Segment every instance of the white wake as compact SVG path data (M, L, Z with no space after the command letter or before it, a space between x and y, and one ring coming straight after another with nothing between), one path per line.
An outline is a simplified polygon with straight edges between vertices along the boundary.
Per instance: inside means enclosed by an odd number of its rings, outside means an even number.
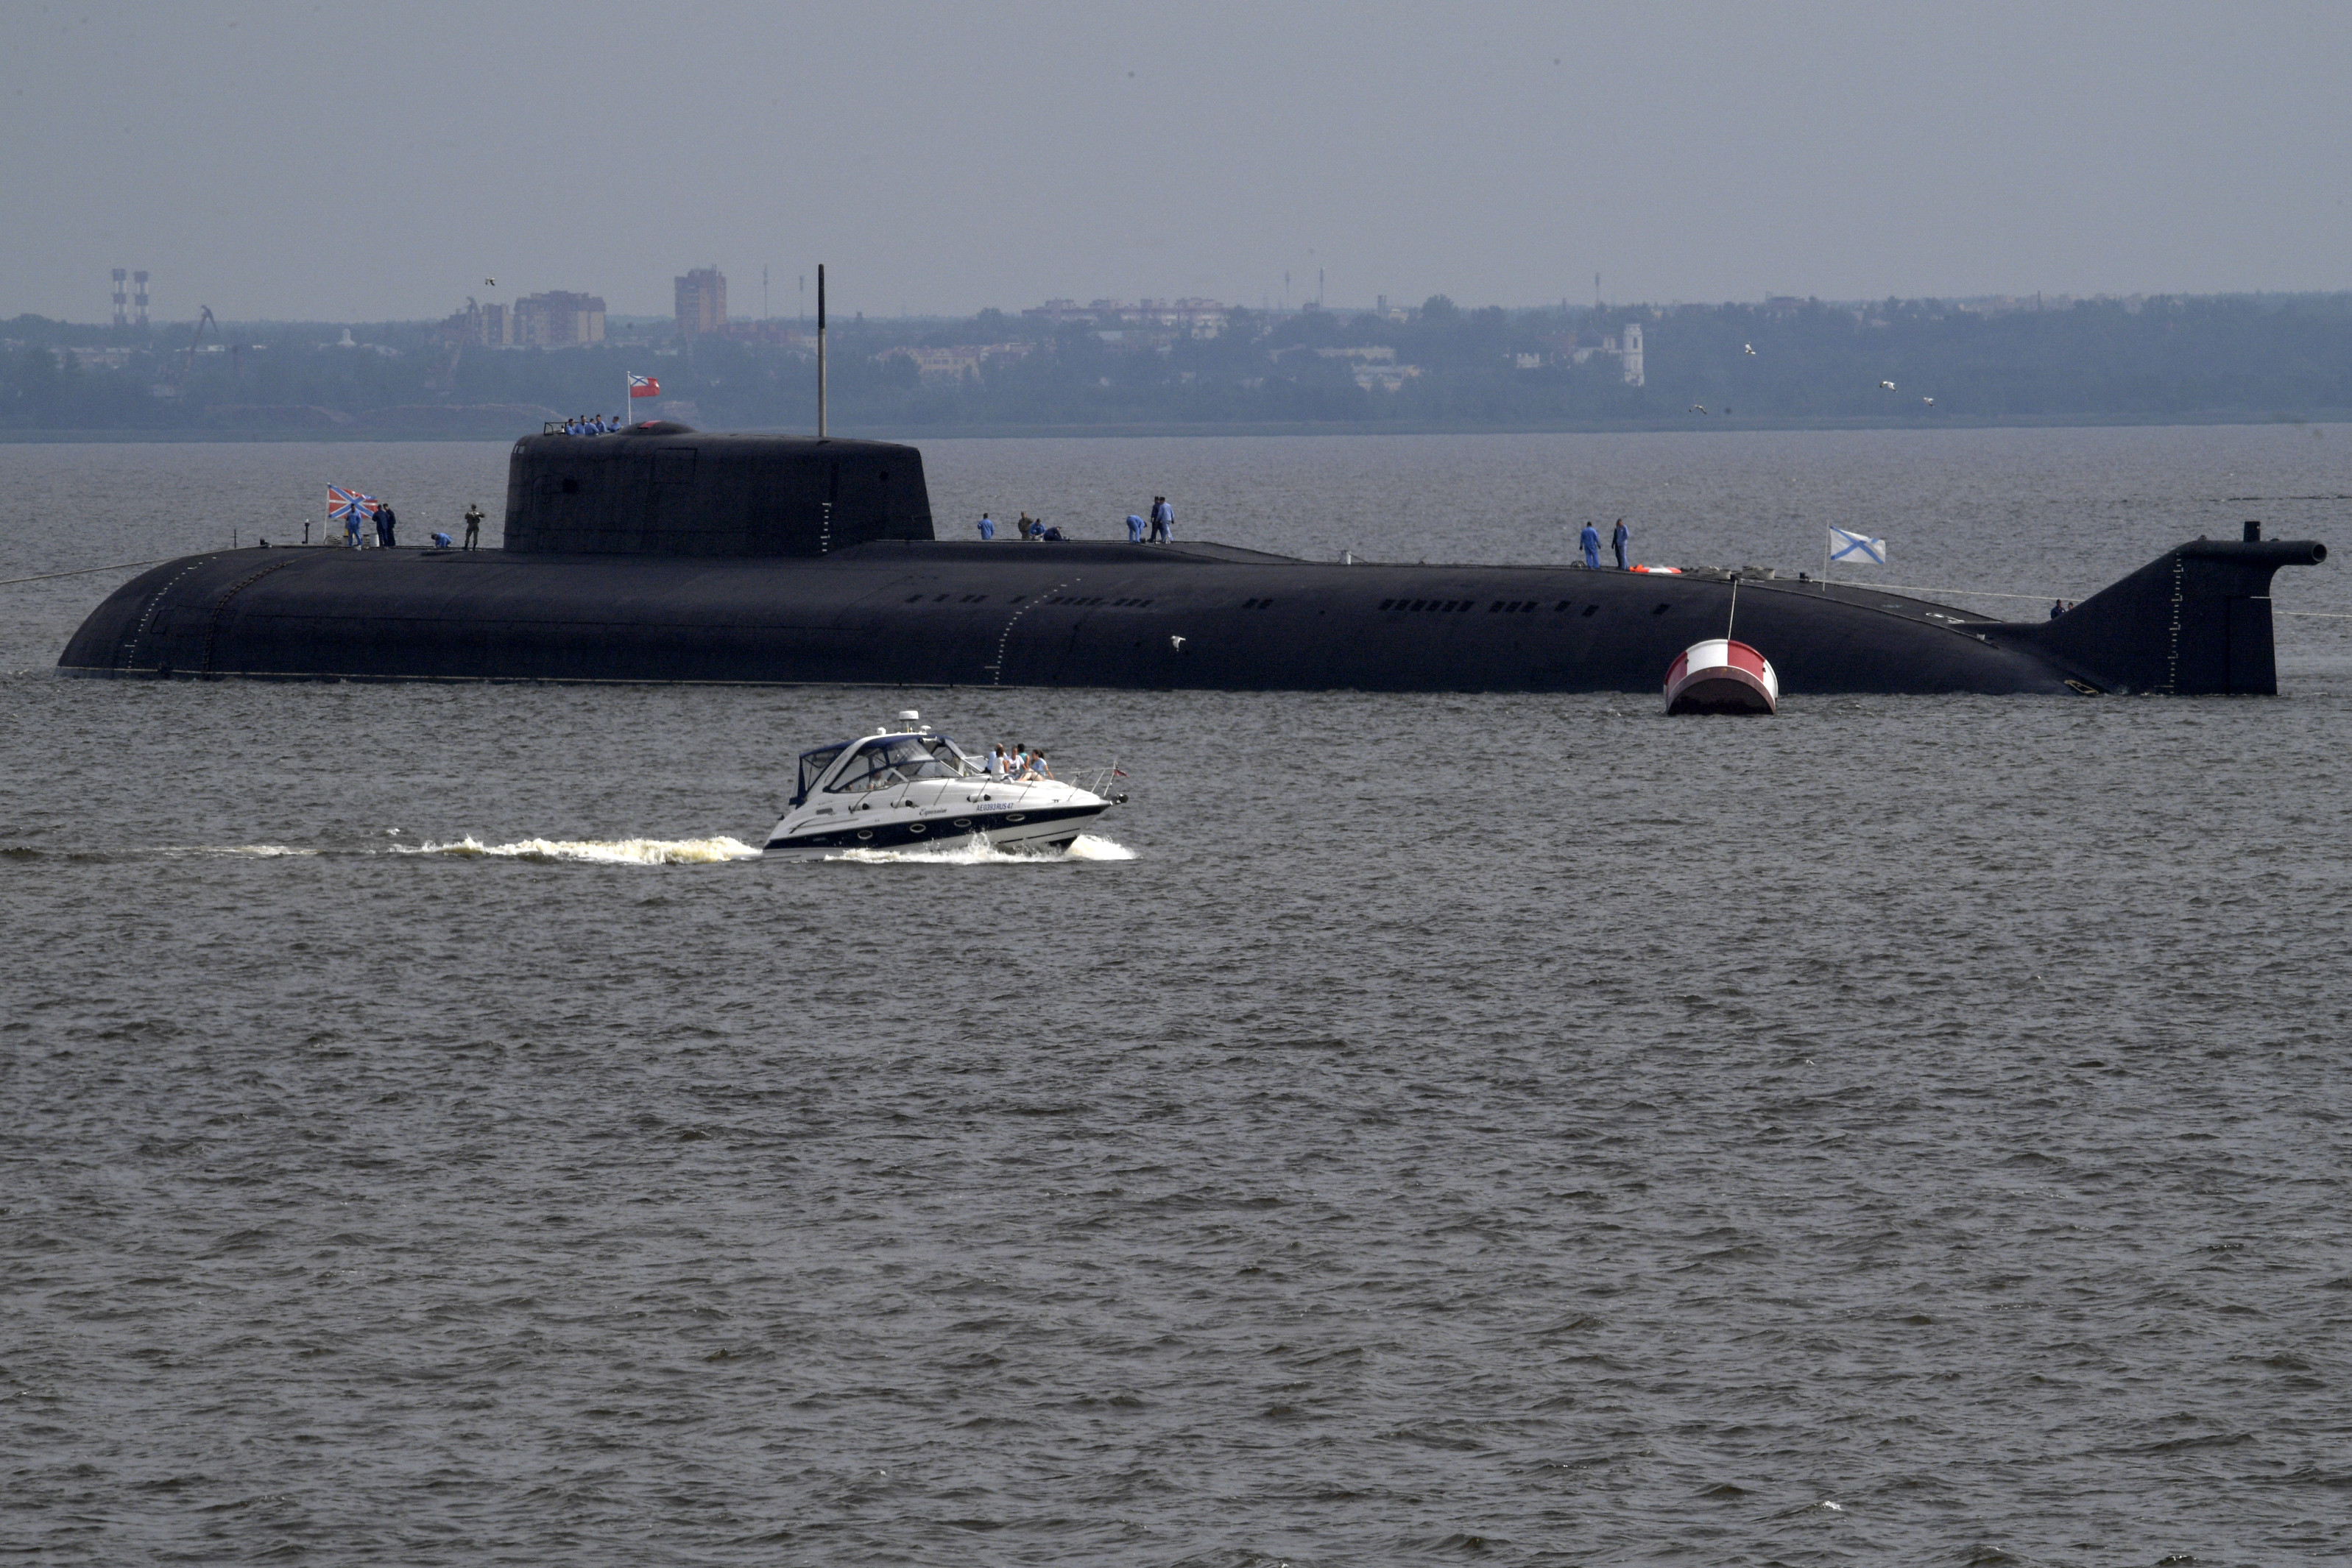
M469 858L502 858L541 862L632 865L684 865L717 863L758 857L761 850L728 836L680 840L634 838L609 841L531 839L486 846L469 835L456 842L393 847L393 853L452 856Z
M1136 859L1135 852L1109 839L1081 834L1064 851L999 849L974 839L940 849L883 849L854 848L824 857L824 860L866 864L1007 865L1041 865L1065 860L1098 861L1121 861Z
M677 840L635 837L614 840L578 840L536 837L489 845L468 834L457 840L386 846L380 853L528 861L546 864L666 865L713 864L760 858L761 848L725 835ZM1108 838L1081 834L1065 849L998 849L976 839L937 849L848 849L824 858L828 860L866 864L1039 865L1066 860L1109 862L1134 860L1136 852ZM268 844L236 846L187 846L163 850L173 855L225 855L261 858L320 856L322 849Z
M166 847L160 852L169 855L193 854L237 856L260 858L297 857L316 857L323 853L320 849L266 844L235 846L193 846Z

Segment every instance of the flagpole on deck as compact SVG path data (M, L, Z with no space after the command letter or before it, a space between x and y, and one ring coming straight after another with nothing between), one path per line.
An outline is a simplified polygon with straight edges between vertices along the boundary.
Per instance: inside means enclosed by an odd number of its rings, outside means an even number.
M819 264L817 270L817 363L818 383L817 435L820 440L827 438L826 294L824 264Z

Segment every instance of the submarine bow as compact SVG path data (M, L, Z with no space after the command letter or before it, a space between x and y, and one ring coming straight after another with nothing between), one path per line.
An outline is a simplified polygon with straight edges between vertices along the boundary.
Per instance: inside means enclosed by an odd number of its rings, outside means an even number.
M1557 566L1328 565L1218 545L936 541L918 450L888 443L701 434L666 425L613 436L524 437L511 456L503 550L254 548L185 557L137 576L92 611L59 659L68 673L128 676L1076 686L1275 689L1651 691L1677 653L1727 628L1736 591L1738 635L1770 658L1784 692L2274 692L2269 584L2275 569L2325 559L2317 542L2200 541L2180 546L2053 621L2008 624L1872 588L1715 573L1660 576Z

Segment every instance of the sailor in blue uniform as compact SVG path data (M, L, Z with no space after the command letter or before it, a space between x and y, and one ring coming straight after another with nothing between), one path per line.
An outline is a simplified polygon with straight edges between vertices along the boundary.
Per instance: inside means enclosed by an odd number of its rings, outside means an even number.
M1588 521L1582 529L1580 537L1580 544L1588 568L1598 570L1600 565L1600 536L1594 524Z
M1144 542L1145 532L1145 521L1140 515L1130 513L1126 518L1129 542L1140 543Z
M981 539L985 541L992 540L995 536L996 527L991 516L984 511L977 525Z
M1617 521L1612 533L1612 543L1618 569L1623 571L1628 569L1627 550L1631 533L1622 517Z

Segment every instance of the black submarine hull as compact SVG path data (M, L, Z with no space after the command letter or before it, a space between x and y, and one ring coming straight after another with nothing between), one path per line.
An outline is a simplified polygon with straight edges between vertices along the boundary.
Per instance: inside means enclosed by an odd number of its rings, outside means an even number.
M2054 622L2011 625L1872 588L1715 573L1665 575L1557 567L1328 564L1213 545L936 541L919 451L897 443L701 433L657 421L589 438L556 434L520 438L511 453L502 548L495 552L260 548L185 557L134 578L93 611L59 659L70 673L141 676L1302 689L1554 691L1658 690L1672 660L1696 640L1735 635L1770 659L1787 693L2271 692L2275 687L2267 588L2276 566L2324 559L2319 544L2202 541L2179 548Z
M2274 566L2325 557L2315 543L2187 544L2055 621L2010 624L1867 587L1710 574L1677 576L1556 567L1326 565L1212 546L882 541L813 559L592 555L430 550L251 549L188 557L144 573L97 607L63 653L62 669L95 675L404 679L1046 686L1156 689L1570 691L1654 690L1684 647L1729 631L1764 651L1788 693L2273 692L2268 585Z

